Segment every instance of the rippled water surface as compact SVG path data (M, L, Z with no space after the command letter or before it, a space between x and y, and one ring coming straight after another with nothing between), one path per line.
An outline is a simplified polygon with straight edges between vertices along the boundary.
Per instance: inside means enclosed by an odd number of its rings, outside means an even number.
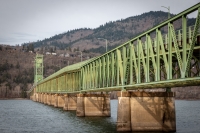
M76 117L76 111L64 111L61 109L28 100L0 100L0 133L13 133L34 132L41 133L39 132L52 133L56 132L73 133L111 133L116 132L117 108L117 100L111 100L111 117ZM200 101L188 101L176 100L176 115L177 133L190 133L188 132L196 133L200 133Z

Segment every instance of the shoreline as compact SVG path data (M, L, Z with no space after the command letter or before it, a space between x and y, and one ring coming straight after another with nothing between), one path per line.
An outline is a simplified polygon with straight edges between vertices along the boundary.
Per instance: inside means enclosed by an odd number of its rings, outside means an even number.
M0 100L29 100L29 98L0 98Z

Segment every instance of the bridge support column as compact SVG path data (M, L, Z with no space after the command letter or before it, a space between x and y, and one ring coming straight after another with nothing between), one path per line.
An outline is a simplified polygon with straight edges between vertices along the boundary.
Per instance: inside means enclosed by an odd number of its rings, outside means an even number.
M54 107L58 107L58 94L55 94L54 97L54 101L55 99L54 103Z
M176 131L175 110L174 97L174 93L172 92L121 92L118 93L118 97L119 103L118 101L117 131ZM124 126L127 125L127 128ZM130 129L128 126L130 125ZM129 123L130 120L130 124Z
M78 94L77 97L77 113L76 111L77 116L110 116L110 99L109 95L105 94Z
M41 93L41 98L40 103L43 103L43 93Z
M38 95L40 94L36 93L36 99L37 103L39 100L39 96Z
M77 94L77 106L76 115L79 116L85 116L85 112L84 103L84 94Z
M53 94L51 94L50 98L51 96L51 104L50 105L54 106L55 100L55 95Z
M36 93L34 93L32 99L33 97L33 101L36 101Z
M59 95L58 98L58 107L62 107L60 108L64 107L64 96L63 95Z
M47 94L47 104L50 105L51 105L51 94Z
M48 102L49 104L49 94L47 92L46 97L46 104L49 105Z
M45 92L44 97L44 104L47 104L47 94Z
M64 105L63 110L68 110L68 95L66 95L68 94L64 95Z
M40 103L44 102L43 101L43 93L41 93L40 96Z
M40 93L40 103L44 102L43 101L43 93Z
M76 110L77 106L77 96L75 95L68 95L68 110Z
M38 98L37 96L37 102L41 101L40 100L40 95L41 94L37 93Z
M76 110L77 106L77 96L72 94L66 94L68 95L64 95L64 105L63 109L66 110Z
M41 93L39 93L39 102L41 102Z
M42 93L41 96L41 103L44 103L44 93Z
M118 103L117 118L117 131L131 131L131 120L130 105L130 96L129 92L120 92L120 94L118 94Z
M42 98L42 94L40 92L39 94L39 102L41 103Z
M40 103L42 103L43 99L43 95L44 94L40 93Z

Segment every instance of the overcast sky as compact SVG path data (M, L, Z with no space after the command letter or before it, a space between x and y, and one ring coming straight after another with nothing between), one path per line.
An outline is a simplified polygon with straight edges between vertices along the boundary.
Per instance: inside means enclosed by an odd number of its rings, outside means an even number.
M71 30L81 28L96 28L100 25L110 21L114 21L118 20L122 18L124 19L131 16L139 15L145 12L154 11L159 11L161 10L167 12L168 10L160 6L170 6L170 13L177 14L186 9L198 3L200 0L0 0L0 44L8 44L12 45L21 44L25 42L41 40L48 38L56 34L59 34ZM191 17L196 17L196 13L195 15L191 15Z

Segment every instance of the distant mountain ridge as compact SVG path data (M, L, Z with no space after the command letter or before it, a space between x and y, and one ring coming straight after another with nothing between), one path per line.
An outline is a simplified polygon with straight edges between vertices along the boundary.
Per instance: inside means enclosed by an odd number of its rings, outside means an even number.
M58 48L62 50L66 49L70 47L70 49L78 49L82 51L84 51L102 53L105 51L105 42L102 40L98 40L98 38L104 38L108 40L108 50L110 50L115 47L118 46L123 43L155 26L161 23L166 20L167 20L168 14L168 13L160 11L151 11L137 16L133 16L128 18L115 21L111 22L111 21L99 26L99 27L94 29L86 28L82 28L73 30L60 34L54 36L43 40L38 40L37 42L33 42L34 47L37 48L42 47L53 46ZM181 20L177 20L174 24L175 29L180 29L181 27ZM194 24L195 20L196 19L188 19L188 25L190 25ZM166 28L162 30L162 32L166 32L167 28ZM171 17L175 16L171 13Z

